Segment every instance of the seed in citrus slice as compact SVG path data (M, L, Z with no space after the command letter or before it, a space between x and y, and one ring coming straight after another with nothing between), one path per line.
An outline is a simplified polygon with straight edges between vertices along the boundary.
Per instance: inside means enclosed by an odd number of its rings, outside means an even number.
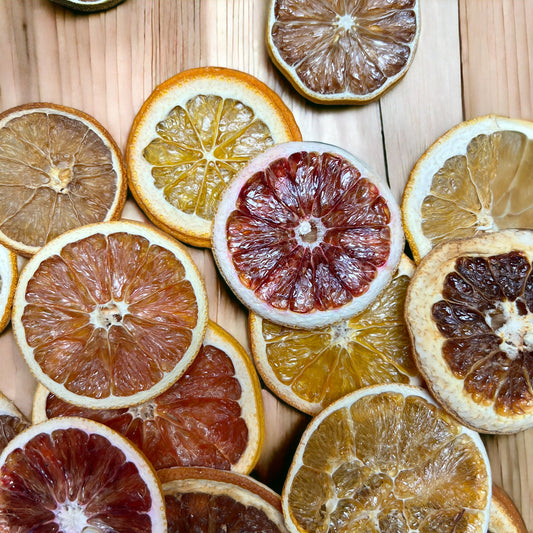
M157 472L162 482L166 506L169 533L182 533L196 531L216 531L276 533L287 533L281 509L280 497L269 488L251 477L231 472L204 468L172 468Z
M66 401L89 408L115 408L133 405L151 399L170 387L185 371L200 349L207 324L207 298L202 278L185 247L162 232L146 224L123 220L84 226L66 233L47 244L28 262L19 279L13 307L12 325L17 343L32 372L45 387Z
M12 440L16 435L25 429L30 425L24 416L14 404L0 392L0 454L6 446L8 442Z
M101 424L81 418L66 417L53 419L30 427L18 435L9 443L0 456L0 530L13 532L56 531L92 533L102 531L121 533L166 533L165 509L161 486L153 469L140 452L122 436Z
M32 417L34 423L56 416L82 416L105 424L128 438L141 449L157 470L177 466L201 466L222 469L228 469L247 474L252 470L260 455L264 432L264 419L259 381L248 355L236 340L216 324L210 322L202 348L182 377L164 393L149 401L129 408L100 410L80 407L64 402L41 386L37 388L34 400Z
M533 427L533 232L528 230L502 230L472 237L443 242L424 257L411 280L406 299L406 319L414 350L415 359L431 390L439 401L465 424L481 432L494 433L510 433Z
M286 326L306 329L319 327L351 317L365 309L389 283L401 257L404 245L399 209L387 185L353 155L335 146L314 142L288 142L271 147L251 161L235 178L221 196L213 224L213 251L219 270L233 291L250 310L265 319Z
M413 59L419 35L419 0L375 0L368 2L349 0L342 2L333 2L329 0L271 0L268 16L267 46L271 59L284 75L303 96L314 102L326 104L362 104L370 102L378 98L405 75Z
M257 369L266 385L279 397L294 407L309 414L315 415L325 407L342 396L365 386L384 383L407 383L419 385L421 381L411 351L409 337L404 320L404 302L407 286L414 270L414 263L403 254L399 267L390 283L367 309L355 317L325 327L312 330L300 330L277 325L251 313L249 322L252 352Z
M329 406L313 419L304 433L295 453L282 493L283 512L290 532L349 531L353 533L382 532L407 533L428 532L482 533L487 530L491 492L491 474L488 458L479 435L463 426L445 412L423 389L407 385L389 384L367 387L346 395Z
M16 254L0 244L0 333L4 330L9 322L11 313L11 309L18 277L17 257Z
M527 533L527 528L518 510L513 502L506 492L500 487L493 483L488 533Z
M0 144L2 148L0 161L0 242L21 254L29 257L50 240L66 231L79 226L119 218L125 201L127 184L121 151L109 134L95 119L78 110L47 103L35 103L12 108L0 114Z
M140 207L155 224L181 240L196 246L210 246L212 220L219 195L231 178L253 157L275 143L301 139L301 134L290 111L276 94L262 82L248 74L227 68L204 67L184 71L159 85L142 106L134 121L128 141L126 158L128 163L130 188Z
M125 0L50 0L53 2L75 11L89 13L111 9L119 4Z
M406 235L416 262L438 243L453 238L474 236L483 231L514 228L533 228L533 189L530 185L530 176L533 170L533 123L499 116L490 115L463 122L450 130L434 143L420 158L413 169L405 188L402 203L402 213Z

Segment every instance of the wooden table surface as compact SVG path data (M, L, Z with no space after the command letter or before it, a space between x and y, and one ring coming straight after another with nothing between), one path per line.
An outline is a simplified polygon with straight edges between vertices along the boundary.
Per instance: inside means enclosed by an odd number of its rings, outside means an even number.
M388 179L395 196L399 199L412 166L431 142L459 121L492 112L533 121L533 0L420 0L422 30L414 61L406 77L376 103L360 107L327 107L311 104L298 95L271 64L265 48L266 0L128 0L109 11L87 15L77 14L44 0L0 0L0 112L15 105L36 101L52 102L74 107L91 114L105 126L124 150L131 123L142 103L156 85L183 69L209 65L226 66L252 73L275 90L292 110L306 140L318 140L338 145L360 157ZM513 436L484 436L495 481L507 491L523 514L529 533L533 533L533 429ZM279 491L294 448L309 419L280 402L265 390L266 438L264 451L253 475ZM205 277L209 294L210 316L248 347L245 312L218 277L210 251L190 249ZM14 344L9 327L0 337L0 389L29 415L35 383ZM124 216L143 218L129 198Z

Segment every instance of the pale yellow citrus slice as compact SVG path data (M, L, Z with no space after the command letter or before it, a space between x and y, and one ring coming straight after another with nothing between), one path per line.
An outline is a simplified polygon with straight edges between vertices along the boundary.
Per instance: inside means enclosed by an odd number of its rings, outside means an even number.
M479 435L463 426L439 407L423 389L406 385L390 384L367 387L347 395L330 405L312 420L302 437L294 456L282 493L283 512L290 532L413 533L447 532L464 533L483 533L487 530L491 495L491 474L488 458Z
M235 174L253 157L275 143L301 139L301 134L291 112L271 89L250 74L226 68L204 67L184 71L159 85L145 102L136 116L129 137L126 156L128 165L130 187L140 207L155 224L181 240L196 246L210 246L212 218L220 193Z
M515 505L507 493L501 488L493 483L488 533L528 533L524 521Z
M448 239L473 236L485 231L514 228L533 228L533 188L530 184L530 176L533 171L533 122L488 115L464 122L451 129L435 142L420 158L413 169L405 188L402 203L402 215L407 238L417 263L433 246Z
M418 0L374 0L370 1L350 0L339 1L323 0L271 0L268 13L267 34L267 48L274 63L300 93L311 101L328 104L363 104L375 100L403 77L409 68L414 56L420 29Z
M20 433L9 443L0 456L0 530L13 532L54 531L92 533L102 531L121 533L163 533L167 532L164 502L161 486L152 467L138 450L126 439L102 424L76 417L67 417L54 419L33 426Z
M7 444L7 443L13 439L16 435L25 429L30 425L24 416L14 404L0 392L0 454Z
M0 157L0 242L25 256L30 256L50 240L70 229L87 224L116 219L120 217L126 196L127 181L121 152L109 133L93 118L78 110L47 103L35 103L12 108L0 114L0 143L2 150Z
M119 409L90 409L67 403L46 390L42 385L38 386L34 398L32 417L34 423L58 416L79 416L92 419L105 424L127 437L147 456L156 470L172 467L200 466L234 471L246 474L253 469L261 452L264 435L263 406L259 381L251 360L240 344L222 328L210 321L202 348L192 363L178 381L165 392L149 401L132 407Z
M424 257L411 280L406 299L406 319L417 363L429 387L442 404L469 426L481 432L494 433L510 433L533 427L533 230L502 230L472 237L443 242Z
M0 333L4 330L9 322L14 295L15 290L18 279L18 275L17 258L16 254L0 244Z
M206 292L202 278L185 247L162 232L146 224L124 220L84 226L66 233L47 244L28 262L20 277L13 306L12 325L17 343L32 372L45 387L66 401L91 408L116 408L141 403L154 397L170 387L185 371L200 349L208 321Z
M313 415L337 399L364 386L386 383L407 383L419 385L421 381L411 352L410 341L404 319L404 300L408 284L414 270L414 263L405 254L392 281L366 310L352 318L325 327L312 330L300 330L277 325L251 313L249 322L252 352L256 366L264 382L281 399L300 410Z

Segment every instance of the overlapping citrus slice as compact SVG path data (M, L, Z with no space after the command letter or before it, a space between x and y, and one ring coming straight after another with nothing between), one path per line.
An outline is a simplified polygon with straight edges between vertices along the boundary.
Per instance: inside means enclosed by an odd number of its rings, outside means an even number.
M0 157L0 242L25 256L30 256L50 240L66 231L79 226L119 218L125 201L127 183L121 151L109 134L95 119L78 110L47 103L34 103L12 108L0 114L0 143L2 150Z
M466 424L482 432L495 433L509 433L533 427L533 230L502 230L472 237L443 242L424 257L413 277L406 297L406 319L417 363L429 386L440 402Z
M461 123L443 135L420 158L413 169L405 188L402 204L402 212L405 231L416 262L438 243L453 238L473 236L485 231L514 228L533 228L533 189L530 185L530 176L533 169L533 122L488 115Z
M301 94L314 102L331 104L342 103L362 104L375 100L405 75L413 59L420 31L418 0L348 0L342 1L320 0L271 0L268 16L267 39L267 48L274 63Z
M325 327L312 330L300 330L277 325L251 313L249 322L252 352L256 366L263 380L276 395L291 405L309 414L316 414L338 398L365 386L383 383L421 383L411 351L409 338L404 319L404 300L408 284L414 270L414 264L405 254L392 281L366 310L354 317Z
M479 435L463 426L450 416L422 389L406 385L390 384L368 387L347 395L330 405L311 421L298 446L282 492L283 513L290 532L349 531L353 533L384 532L405 533L428 532L482 533L487 531L491 493L491 475L488 458Z
M0 392L0 454L8 443L10 441L19 433L28 427L29 423L24 416L14 404Z
M490 513L490 517L488 533L527 533L527 528L517 508L507 493L502 488L495 484L492 485L492 495Z
M291 142L274 146L253 159L236 177L221 196L213 224L213 253L220 271L233 291L250 310L265 319L286 326L305 329L319 327L351 317L365 309L389 283L401 257L404 241L398 206L386 184L363 163L352 155L338 147L316 142Z
M301 139L300 131L290 111L276 93L259 80L246 73L226 68L205 67L183 71L159 85L142 106L133 123L127 146L127 158L130 187L139 205L154 223L179 239L196 246L210 246L212 220L219 195L234 175L253 157L275 143Z
M259 457L263 443L264 425L262 402L259 381L248 355L235 339L214 323L210 323L200 352L181 378L164 393L149 401L129 408L100 410L80 407L64 402L41 386L36 389L32 415L34 423L58 416L82 416L105 424L131 440L141 449L157 470L177 466L199 466L237 471L246 474L251 471Z
M251 477L226 471L202 468L172 468L163 470L158 473L163 484L168 524L168 533L211 532L236 532L287 533L281 509L280 497L266 486Z
M167 532L164 502L160 484L153 469L146 460L125 438L101 424L81 418L66 417L53 419L25 430L11 441L0 456L0 530L14 532L44 531L85 532L111 531L118 533L163 533Z
M66 401L91 408L116 408L140 403L151 399L170 387L185 371L200 349L207 324L207 298L202 278L185 247L165 234L146 224L123 220L84 226L66 233L47 244L29 261L20 277L15 295L12 324L17 343L32 372L45 387Z
M10 318L15 289L18 279L18 271L16 254L0 244L0 333L4 330L9 322Z

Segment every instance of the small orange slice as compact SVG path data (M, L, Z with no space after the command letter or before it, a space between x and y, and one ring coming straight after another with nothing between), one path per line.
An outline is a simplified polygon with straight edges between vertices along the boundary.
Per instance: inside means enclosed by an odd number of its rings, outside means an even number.
M495 484L492 485L492 494L489 526L488 533L528 533L526 526L517 508L507 493L501 488Z
M11 310L16 286L18 279L18 275L17 258L16 254L0 244L0 333L4 330L9 322L11 314Z
M14 404L0 392L0 454L8 443L10 441L19 433L25 429L30 425L24 416Z

